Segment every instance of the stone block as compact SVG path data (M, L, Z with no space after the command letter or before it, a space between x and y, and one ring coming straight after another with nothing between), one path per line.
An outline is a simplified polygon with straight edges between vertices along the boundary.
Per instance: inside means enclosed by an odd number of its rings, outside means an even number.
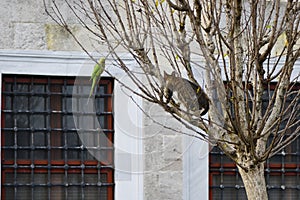
M168 200L181 200L182 198L182 180L183 176L181 171L176 171L174 172L170 171L164 172L159 171L151 173L146 173L144 176L144 183L146 190L145 188L144 198L147 200L159 199Z
M158 152L162 152L163 150L163 138L162 134L158 133L160 134L155 135L152 137L145 137L143 141L144 141L144 152L146 156L148 154L146 153Z
M155 172L153 173L146 173L144 176L144 184L146 189L144 191L144 196L145 200L148 200L159 199L160 195L159 174Z
M56 24L46 24L44 28L45 28L46 41L47 49L50 50L80 50L80 46L77 44L76 43L74 39L66 30L66 29ZM75 24L74 26L70 27L71 31L75 33L74 34L78 31L78 28Z
M15 23L14 26L14 37L13 44L14 48L19 49L38 49L42 50L46 49L45 42L44 25L39 23Z
M53 24L45 24L46 45L48 50L79 51L83 51L81 47L76 41L76 40L80 42L86 50L90 51L94 51L107 52L107 47L102 44L98 44L99 39L86 29L81 26L82 25L77 24L69 25L69 28L72 33L72 35L63 27L60 26L52 23Z
M0 22L0 49L8 49L13 47L13 28L11 23L7 22Z
M176 172L169 172L161 173L160 172L159 177L160 195L159 199L170 200L181 200L182 198L182 181L183 179L182 172L178 172L174 171Z
M47 16L43 2L44 1L38 0L28 0L24 1L20 0L1 0L0 3L0 16L2 20L6 21L22 23L34 23L32 22L38 23L45 22L47 19L50 20L49 16Z
M182 138L180 135L176 135L170 136L171 135L167 135L163 136L163 156L166 161L173 161L180 160L182 157Z
M144 155L145 162L145 166L144 167L145 173L151 173L159 171L163 168L165 167L163 160L162 153L160 152L151 152L153 153L148 153Z

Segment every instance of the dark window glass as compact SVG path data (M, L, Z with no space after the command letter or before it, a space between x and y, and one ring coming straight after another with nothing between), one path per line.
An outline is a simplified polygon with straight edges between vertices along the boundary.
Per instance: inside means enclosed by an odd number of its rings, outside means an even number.
M94 98L92 102L95 108L93 112L87 113L78 107L78 109L71 105L80 105L79 102L87 103L91 83L88 78L81 78L80 84L75 84L75 78L63 77L26 76L10 75L5 75L2 80L2 135L1 139L2 159L1 163L2 179L2 199L91 199L104 200L113 199L114 184L113 171L113 145L112 97L113 83L112 79L101 79ZM89 129L85 128L79 124L89 123ZM100 128L95 125L100 123Z

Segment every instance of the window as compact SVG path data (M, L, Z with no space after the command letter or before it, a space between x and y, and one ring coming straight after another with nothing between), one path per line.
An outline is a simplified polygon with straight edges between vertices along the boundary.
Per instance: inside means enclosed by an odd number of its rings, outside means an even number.
M246 199L246 193L241 179L238 173L238 170L233 162L222 152L216 147L210 152L209 164L209 181L210 189L209 193L210 199L219 200L224 199Z
M288 146L281 152L266 161L265 170L265 174L266 182L269 198L273 200L288 199L300 199L300 136L295 141ZM210 152L209 165L210 169L209 170L210 199L219 199L217 200L226 199L246 199L246 194L244 186L237 169L234 163L222 152L216 147ZM271 86L270 94L266 91L263 105L265 110L267 108L269 95L270 97L273 93ZM297 131L296 126L294 129L290 129L286 134L287 135L291 134L291 131ZM300 89L298 84L294 89L297 91ZM280 129L284 129L284 124L287 122L283 122ZM298 113L296 117L300 118L300 113Z
M2 199L114 199L113 141L114 137L112 110L112 97L113 83L112 79L102 79L96 91L95 100L95 113L90 113L78 110L72 106L72 102L87 101L89 93L90 83L88 78L82 79L81 84L74 85L75 78L69 77L24 76L20 75L3 75L2 90L1 155ZM79 129L82 122L88 122L95 128L87 129ZM101 130L96 128L96 123L100 123Z
M288 199L299 199L300 197L300 138L299 138L290 145L295 147L295 151L292 153L284 153L291 147L287 147L283 152L278 154L273 158L269 159L266 163L265 170L265 174L267 187L269 198L273 200ZM238 173L238 171L234 163L226 157L227 156L218 149L219 148L214 148L210 154L210 162L209 160L210 169L209 171L210 175L209 179L210 185L210 199L214 199L219 200L224 199L237 199L246 199L246 193L241 179ZM297 161L291 162L287 161L292 157L297 157ZM278 160L276 160L280 158L281 161Z

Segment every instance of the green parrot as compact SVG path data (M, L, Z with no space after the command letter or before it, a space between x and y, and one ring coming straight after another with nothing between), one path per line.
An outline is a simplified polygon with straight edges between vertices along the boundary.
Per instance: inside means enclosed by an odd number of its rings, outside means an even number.
M94 69L91 75L90 81L92 81L92 86L90 91L89 98L90 98L93 92L96 85L100 79L101 74L104 72L105 68L105 57L104 59L103 57L99 59L97 63L94 67Z

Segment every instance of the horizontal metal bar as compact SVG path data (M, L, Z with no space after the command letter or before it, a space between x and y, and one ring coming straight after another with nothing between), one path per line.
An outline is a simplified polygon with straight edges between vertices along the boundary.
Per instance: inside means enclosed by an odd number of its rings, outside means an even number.
M1 130L5 131L16 132L50 132L55 131L67 133L70 132L70 133L73 132L84 133L82 132L89 133L93 133L97 134L99 133L99 129L76 129L58 128L20 128L14 127L12 128L2 128ZM112 129L101 129L101 132L108 133L112 133L115 131Z
M31 91L25 92L24 91L20 92L15 90L11 91L4 91L1 93L5 96L20 96L37 97L47 97L59 95L64 97L75 98L88 98L89 96L89 94L80 94L76 93L68 94L64 92L50 92L52 91L44 92L35 92ZM94 94L93 97L98 98L111 97L114 95L112 94L106 93L104 93L99 94ZM63 88L63 85L60 86Z

